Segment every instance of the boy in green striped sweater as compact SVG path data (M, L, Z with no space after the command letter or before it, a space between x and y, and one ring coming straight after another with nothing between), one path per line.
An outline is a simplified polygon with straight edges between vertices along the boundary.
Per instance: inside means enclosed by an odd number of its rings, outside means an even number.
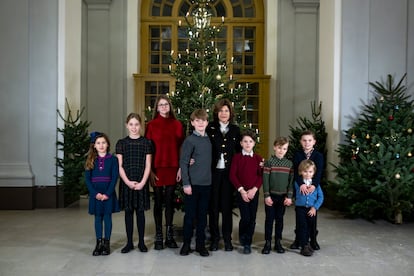
M261 254L269 254L271 250L271 245L273 222L275 222L275 245L274 250L278 253L284 253L285 251L281 244L283 225L283 219L286 206L290 206L292 203L293 189L293 181L294 177L293 172L293 163L285 157L288 150L289 143L287 137L280 137L274 140L274 154L265 163L263 173L263 186L265 206L265 212L266 216L265 221L265 244Z

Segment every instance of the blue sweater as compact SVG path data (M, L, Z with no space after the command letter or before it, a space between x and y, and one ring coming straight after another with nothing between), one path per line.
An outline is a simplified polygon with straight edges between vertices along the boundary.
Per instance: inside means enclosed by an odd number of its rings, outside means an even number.
M298 191L296 194L296 199L295 204L296 206L307 207L307 208L314 207L317 211L321 206L323 202L324 198L324 196L321 188L319 184L313 193L306 195L302 194L299 190L299 186L296 181L295 183L295 187L296 191Z

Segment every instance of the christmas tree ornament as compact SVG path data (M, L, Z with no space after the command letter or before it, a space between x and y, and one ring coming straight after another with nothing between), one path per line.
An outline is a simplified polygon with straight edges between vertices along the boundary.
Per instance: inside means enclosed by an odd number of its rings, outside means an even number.
M217 80L221 80L221 75L218 74L216 77Z
M368 133L365 138L368 139L370 139L370 135Z
M380 143L378 143L377 142L376 147L380 147Z
M412 129L410 128L406 130L408 131L407 132L410 134L412 133Z
M398 153L395 155L396 159L399 159L400 158L400 154Z
M395 178L398 179L402 178L401 177L399 173L397 173L396 175L395 173Z
M393 121L394 120L394 116L393 115L389 115L388 119L390 120L388 121Z
M399 110L399 105L395 105L394 109L397 110Z
M410 157L412 157L412 153L410 152L408 152L407 156Z
M384 101L384 97L382 95L380 98L381 103L382 102Z
M374 164L374 161L372 160L371 159L369 163L372 165Z
M381 122L381 118L377 118L377 120L376 120L378 123Z

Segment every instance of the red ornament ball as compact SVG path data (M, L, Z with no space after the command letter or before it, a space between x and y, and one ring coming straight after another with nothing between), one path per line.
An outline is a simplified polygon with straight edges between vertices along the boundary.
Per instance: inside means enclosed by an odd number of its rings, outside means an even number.
M390 120L388 121L393 121L394 120L394 116L393 115L389 115L388 119Z

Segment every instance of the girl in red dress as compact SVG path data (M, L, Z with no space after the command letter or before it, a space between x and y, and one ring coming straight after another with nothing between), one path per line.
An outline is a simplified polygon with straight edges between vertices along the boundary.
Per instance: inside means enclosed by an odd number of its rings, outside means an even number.
M155 176L154 191L154 218L156 229L156 234L154 247L157 251L163 249L163 238L162 221L163 205L165 205L165 213L166 231L165 246L171 248L178 248L173 235L173 225L174 203L175 191L176 183L181 180L181 172L179 168L179 154L181 145L184 139L184 134L181 122L176 119L170 99L165 95L159 95L155 102L153 118L147 125L145 138L151 140L154 150L154 155L152 168Z

